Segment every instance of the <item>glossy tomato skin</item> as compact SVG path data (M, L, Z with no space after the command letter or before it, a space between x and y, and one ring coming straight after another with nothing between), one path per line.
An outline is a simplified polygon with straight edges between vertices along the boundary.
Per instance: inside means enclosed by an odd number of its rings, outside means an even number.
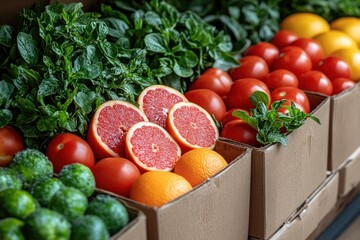
M90 168L90 169L94 166L95 162L94 154L89 144L84 140L80 137L74 134L70 133L63 133L55 136L51 139L47 146L46 151L46 155L52 163L55 173L59 173L63 166L74 163L80 163Z
M16 129L8 125L0 129L0 167L4 167L8 166L11 162L15 154L25 148L22 136L20 134Z
M260 147L262 145L257 141L256 137L257 131L247 123L242 121L243 120L233 120L225 124L225 125L222 130L220 136L221 137L229 139L246 144L256 147Z
M270 90L272 90L276 88L289 86L294 87L298 87L298 80L296 76L291 72L285 69L276 69L268 74L266 78L264 79L264 83L267 85Z
M119 157L110 157L99 160L92 169L95 179L97 189L98 188L106 190L125 197L128 197L132 186L135 182L141 175L139 170L132 162L127 159Z
M326 75L319 71L313 70L303 74L299 79L299 88L305 90L312 91L324 94L324 95L331 96L333 92L333 88L332 83L326 76Z
M239 66L235 68L229 69L229 73L234 82L235 81L242 78L255 78L261 80L262 80L266 77L269 72L269 69L267 64L264 59L258 56L244 56L246 57L242 57L239 61Z
M332 80L333 90L333 95L337 94L341 92L354 86L355 84L355 82L350 79L346 78L337 78Z
M233 108L226 112L221 121L221 122L223 126L227 123L233 120L241 120L237 117L232 115L234 111L236 111L240 110L244 111L249 114L250 114L249 111L243 109L237 108Z
M323 59L319 61L315 68L315 70L321 71L323 73L331 80L335 79L336 78L346 78L350 79L351 77L351 72L349 64L345 61L338 57L333 56L329 56L329 57Z
M185 96L189 101L194 103L200 106L205 109L208 113L213 114L217 120L218 122L222 119L226 112L226 106L223 100L218 94L211 90L207 89L194 89L196 90L189 91L185 93Z
M271 92L271 98L273 102L278 100L285 99L289 100L301 106L302 107L297 107L299 108L306 113L310 113L310 105L309 100L305 92L298 88L292 87L281 87L276 89Z
M311 60L307 53L302 49L300 47L294 46L288 46L280 50L280 54L279 55L274 61L271 67L271 70L281 69L285 69L290 71L295 74L298 78L304 73L309 71L312 69L312 65Z
M235 81L231 88L227 97L227 100L229 109L235 108L239 108L250 111L249 110L254 108L254 105L251 103L250 98L251 94L255 92L256 91L261 91L267 94L268 97L270 101L268 107L270 106L271 96L270 97L270 92L268 88L264 82L257 79L251 78L245 78Z
M221 97L222 97L226 96L230 89L233 82L233 81L229 74L226 72L220 69L214 68L209 68L204 72L192 83L191 84L189 88L189 91L197 89L207 89L211 90L215 92Z
M278 30L273 37L270 42L274 45L280 50L285 47L289 45L293 42L299 38L300 37L296 34L290 31L286 30Z
M318 62L324 58L324 52L320 43L315 40L316 39L306 38L299 38L290 44L290 46L296 46L301 48L307 53L311 60L313 68L315 67Z
M276 46L271 43L265 42L260 42L256 44L251 46L244 52L244 56L249 56L253 55L254 56L258 56L264 59L268 66L268 67L271 66L271 65L273 61L279 54L279 50Z

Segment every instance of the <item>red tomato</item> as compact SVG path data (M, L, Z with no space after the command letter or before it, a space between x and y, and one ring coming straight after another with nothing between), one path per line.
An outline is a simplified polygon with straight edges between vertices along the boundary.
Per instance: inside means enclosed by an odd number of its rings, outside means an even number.
M311 60L309 56L304 50L299 47L293 46L288 46L280 50L280 54L279 55L274 61L271 67L272 70L281 69L285 69L290 71L295 74L298 78L302 74L311 70L312 69L312 65Z
M327 76L319 71L313 70L303 74L299 79L299 88L305 90L312 91L324 94L330 96L332 95L333 91L333 87L331 82Z
M269 73L265 79L264 78L264 83L267 85L270 90L272 90L279 87L284 87L289 86L294 87L298 87L298 80L296 76L291 72L285 69L278 69Z
M223 70L215 68L209 68L203 73L190 85L189 90L200 89L209 89L215 92L221 97L222 97L226 96L230 89L233 82L233 81L227 72L224 72Z
M270 43L266 42L260 42L256 44L251 46L244 52L244 56L248 56L252 55L254 56L258 56L264 59L268 66L268 67L271 66L271 65L273 61L279 54L279 49L274 45Z
M127 159L118 157L110 157L99 160L92 169L95 179L97 189L98 188L109 191L122 196L128 197L132 186L141 175L139 170L132 162Z
M235 108L239 108L247 110L253 109L254 105L251 103L250 98L251 94L255 92L256 91L261 91L267 94L269 98L269 103L268 108L270 105L271 98L270 96L270 92L268 88L265 83L257 79L251 78L245 78L235 81L231 88L227 97L227 99L228 105L230 109Z
M208 113L213 114L217 120L218 122L222 119L226 112L226 108L225 104L223 100L218 94L211 90L207 89L194 89L196 90L189 91L185 93L185 96L189 101L194 103L200 106L205 109Z
M303 111L306 113L310 113L310 106L308 98L304 91L300 89L293 87L281 87L276 89L271 92L271 98L273 102L283 99L286 99L291 101L301 106L302 106ZM302 109L299 107L298 107L298 108Z
M13 159L14 155L25 148L24 146L23 139L19 132L14 128L10 126L6 126L2 128L0 128L0 167L5 167L9 165Z
M308 38L299 38L290 44L290 46L296 46L302 48L309 56L311 60L313 68L314 67L315 67L318 62L324 58L324 53L323 49L321 45L317 40Z
M271 39L271 43L281 50L283 48L289 45L293 42L299 38L296 34L290 31L286 30L279 30L279 31L275 33L274 37Z
M74 163L80 163L90 168L94 166L95 161L94 154L89 144L84 140L80 137L74 134L70 133L63 133L55 136L51 139L47 146L46 155L52 163L54 168L54 173L59 173L63 166Z
M352 80L347 78L337 78L332 80L333 90L333 95L336 94L337 94L345 90L354 86L355 84L356 83Z
M263 58L256 56L244 56L246 57L242 57L239 61L239 66L235 68L229 69L229 73L232 79L235 81L242 78L255 78L261 80L263 80L269 72L269 69L267 64Z
M223 126L227 123L232 120L241 120L237 117L232 115L233 112L239 110L241 110L247 112L249 114L250 114L249 111L242 109L238 108L234 108L226 112L221 121L221 122L223 125Z
M320 71L326 75L330 80L332 80L336 78L346 78L351 79L351 72L349 64L345 61L338 57L332 56L330 56L326 58L318 62L318 63L315 67L316 70Z
M283 106L291 106L291 102L293 102L295 104L296 108L300 109L303 112L307 113L303 106L291 100L289 100L285 101L282 105ZM282 107L278 109L278 112L280 112L284 114L286 114L288 111L289 110L283 107ZM282 131L284 131L283 129Z
M221 137L229 139L246 144L256 147L260 147L262 145L257 141L256 137L257 131L247 123L242 121L243 120L233 120L224 125L220 135Z

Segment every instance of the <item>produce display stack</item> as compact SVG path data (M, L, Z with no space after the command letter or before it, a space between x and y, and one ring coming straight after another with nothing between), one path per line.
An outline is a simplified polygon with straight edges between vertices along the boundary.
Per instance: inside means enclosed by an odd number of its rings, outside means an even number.
M234 239L316 239L360 191L360 131L357 125L360 120L360 107L357 100L360 94L360 3L347 1L241 1L194 1L150 0L24 1L18 0L0 2L0 239L137 239L141 240Z

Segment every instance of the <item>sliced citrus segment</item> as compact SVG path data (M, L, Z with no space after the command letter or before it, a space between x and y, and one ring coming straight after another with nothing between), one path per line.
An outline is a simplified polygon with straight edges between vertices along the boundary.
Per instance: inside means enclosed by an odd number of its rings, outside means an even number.
M157 124L165 128L166 126L166 119L169 111L174 104L178 102L188 101L184 95L175 89L167 86L159 85L153 85L144 89L139 96L137 101L139 105L140 110L144 112L147 117L149 121Z
M87 140L94 152L96 159L101 159L107 157L121 157L125 156L125 137L128 129L136 123L142 121L148 121L146 116L142 111L132 104L121 100L111 100L100 105L94 114L91 120L88 131Z
M129 130L126 136L126 151L127 157L135 163L142 172L158 170L161 171L170 171L174 168L175 164L181 155L181 150L178 144L168 132L162 126L149 122L140 122L133 125Z
M215 147L216 141L219 137L219 133L217 128L211 116L208 112L198 105L190 102L179 102L174 105L169 112L167 120L167 129L168 131L178 143L182 149L183 153L196 148L207 148L211 149Z

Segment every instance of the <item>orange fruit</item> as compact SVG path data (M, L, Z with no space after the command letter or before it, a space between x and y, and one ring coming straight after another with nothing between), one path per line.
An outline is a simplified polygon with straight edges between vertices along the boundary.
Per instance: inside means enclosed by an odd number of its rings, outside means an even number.
M130 192L130 199L134 200L149 206L159 207L166 203L175 199L191 190L192 190L192 186L186 179L179 175L172 172L153 171L147 172L141 175L135 183L134 183Z
M164 128L154 123L148 122L138 122L129 128L125 140L125 148L127 157L135 163L142 172L158 170L165 171L170 171L174 168L176 161L181 157L181 150L178 144Z
M330 30L330 31L320 34L313 38L318 41L321 45L323 48L324 53L324 57L326 57L330 55L334 52L341 49L356 49L358 48L356 43L354 39L352 38L347 34L341 31L337 30Z
M129 128L136 123L142 121L147 121L147 118L143 112L131 103L119 100L110 100L100 105L93 115L88 129L87 140L93 150L96 159L101 159L107 157L125 157L125 137Z
M182 176L189 181L192 186L194 187L200 184L212 176L220 171L228 165L226 161L220 154L215 151L211 149L203 148L197 148L199 149L194 149L182 155L176 164L175 169L174 167L174 172Z
M179 102L174 105L169 112L167 119L167 129L173 138L177 141L181 148L183 153L192 149L199 148L209 148L211 149L215 147L216 141L219 137L219 133L214 121L209 113L204 109L198 105L194 103L188 102Z
M178 102L188 101L184 95L175 89L167 86L159 85L153 85L144 89L140 94L137 101L139 105L140 110L144 112L150 122L153 122L165 128L166 126L166 119L169 111L174 104Z
M338 57L342 58L345 62L347 62L350 67L351 76L351 80L356 81L360 81L360 50L358 49L342 49L333 53L332 55Z
M307 38L312 38L317 35L326 32L330 30L330 26L326 19L316 14L310 13L294 13L284 18L281 23L280 26L281 29L290 31L296 34L300 37Z
M346 33L354 39L358 46L359 48L360 46L360 19L355 17L341 17L332 21L330 25L331 29L334 29L342 31Z

